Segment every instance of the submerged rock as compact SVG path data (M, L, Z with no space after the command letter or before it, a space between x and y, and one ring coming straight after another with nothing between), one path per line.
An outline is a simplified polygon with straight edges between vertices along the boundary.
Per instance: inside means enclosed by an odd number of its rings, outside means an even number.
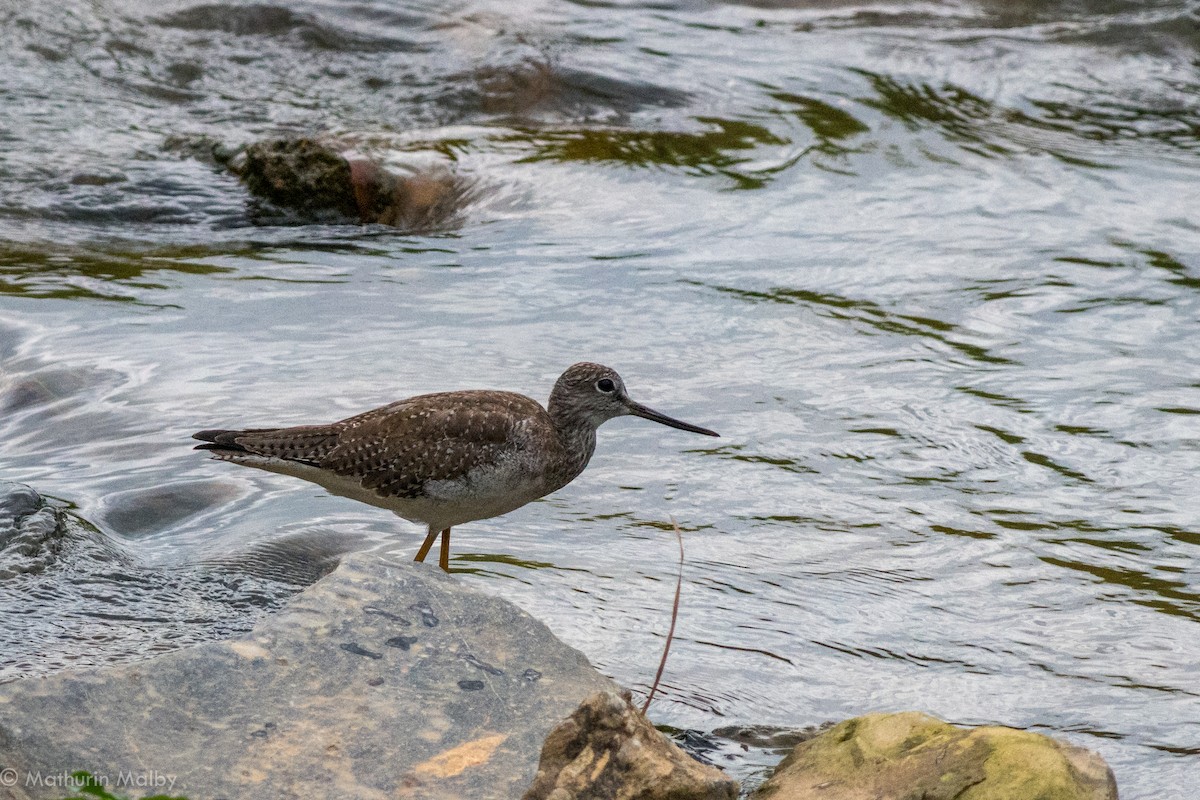
M54 548L47 545L63 534L58 512L53 507L46 505L38 493L26 486L9 483L0 483L0 553L5 553L0 559L0 580L15 573L36 572L45 568L47 562L53 558Z
M125 561L119 550L95 531L77 524L30 487L20 484L0 482L0 581L41 576L76 558L95 559L124 565ZM4 672L0 664L0 677ZM9 610L0 605L0 610Z
M83 769L112 791L134 797L161 793L199 798L321 798L468 797L478 799L519 797L534 778L544 736L592 692L617 688L536 620L505 601L469 590L434 568L357 553L248 634L112 668L72 671L0 685L0 765L19 777L12 786L0 786L2 800L34 800L64 796L62 777Z
M1034 733L1003 727L959 728L918 712L866 715L840 723L824 733L797 746L753 796L753 800L869 800L880 798L921 798L925 800L1117 800L1117 787L1111 771L1098 754Z
M696 761L663 735L630 703L629 698L611 691L602 691L591 696L547 737L541 756L536 779L522 800L735 800L739 785L719 770Z
M327 535L320 537L319 546L289 536L200 564L160 566L143 563L122 538L108 535L67 508L53 504L26 485L0 483L0 684L68 669L115 664L244 633L261 617L334 568L340 553L353 542Z

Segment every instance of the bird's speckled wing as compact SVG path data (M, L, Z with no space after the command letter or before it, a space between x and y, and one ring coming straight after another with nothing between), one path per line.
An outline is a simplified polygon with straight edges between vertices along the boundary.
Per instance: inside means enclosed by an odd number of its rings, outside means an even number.
M423 496L427 482L464 479L472 470L519 457L551 423L543 408L530 398L514 393L487 391L461 391L418 396L384 406L330 425L256 430L212 432L216 436L204 438L258 455L315 466L360 482L363 487L388 497L415 498Z
M338 433L336 424L330 425L301 426L286 428L230 430L205 430L194 434L193 438L202 440L210 444L199 445L197 449L211 450L218 454L234 454L239 453L315 465L337 445Z

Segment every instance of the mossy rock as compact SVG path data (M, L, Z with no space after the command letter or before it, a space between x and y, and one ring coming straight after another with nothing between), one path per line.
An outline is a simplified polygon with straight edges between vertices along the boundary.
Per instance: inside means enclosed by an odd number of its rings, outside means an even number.
M298 137L260 141L247 146L239 158L228 159L228 165L258 201L254 206L261 222L279 214L297 221L340 223L377 223L414 231L436 230L456 225L469 194L468 185L451 170L445 160L422 159L410 153L408 159L383 159L382 154L366 155L358 151L352 139Z
M1003 727L959 728L919 712L867 715L842 722L821 735L798 745L753 796L753 800L878 800L1117 800L1116 784L1110 769L1096 753L1034 733Z
M351 166L343 156L324 142L306 138L266 140L246 147L244 164L240 166L240 176L250 192L281 208L290 209L311 216L331 213L346 219L358 219L358 205L352 182Z

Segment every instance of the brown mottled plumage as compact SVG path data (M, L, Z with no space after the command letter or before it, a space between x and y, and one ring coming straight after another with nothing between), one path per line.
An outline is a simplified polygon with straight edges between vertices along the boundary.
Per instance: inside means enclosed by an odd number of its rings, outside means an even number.
M310 480L335 493L388 509L405 518L427 524L428 534L415 559L422 562L440 532L442 541L439 564L448 571L450 529L453 525L500 515L563 487L584 470L594 450L597 426L614 417L631 414L688 431L715 436L712 431L672 419L630 400L618 373L602 365L584 362L570 366L556 382L546 409L529 397L511 392L470 390L422 395L399 401L331 424L263 429L200 431L193 436L207 443L195 448L212 452L216 458Z

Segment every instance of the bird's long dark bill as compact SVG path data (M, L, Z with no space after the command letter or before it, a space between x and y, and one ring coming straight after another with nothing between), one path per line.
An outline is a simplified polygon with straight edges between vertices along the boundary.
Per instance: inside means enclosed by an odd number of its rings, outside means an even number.
M711 430L690 424L665 415L632 401L626 401L630 413L636 416L682 430L710 436L719 437L719 434Z

